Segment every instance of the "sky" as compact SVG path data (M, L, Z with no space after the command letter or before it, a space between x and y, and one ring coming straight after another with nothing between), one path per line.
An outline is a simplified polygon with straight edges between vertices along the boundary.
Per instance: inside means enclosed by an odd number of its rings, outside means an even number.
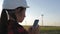
M26 16L23 22L19 24L24 25L33 25L35 19L39 19L39 25L42 25L42 15L41 17L42 13L44 15L43 18L43 26L60 26L60 0L26 0L29 7L30 8L27 8L26 12ZM2 7L2 5L1 7L2 3L2 0L0 0L0 8L1 6L0 11ZM0 12L0 14L1 14L1 13Z

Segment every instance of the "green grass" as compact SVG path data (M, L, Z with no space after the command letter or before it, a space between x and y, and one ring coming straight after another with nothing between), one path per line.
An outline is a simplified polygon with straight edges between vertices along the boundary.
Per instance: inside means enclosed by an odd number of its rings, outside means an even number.
M41 34L60 34L60 27L58 26L41 26L39 27L40 33ZM24 26L24 27L27 31L31 26Z
M42 27L41 25L40 30L42 31L46 30L47 31L56 30L60 30L60 27L52 26L44 26Z
M60 27L58 26L40 26L39 29L41 31L47 31L56 30L60 30ZM28 30L28 28L31 26L24 26L25 29Z

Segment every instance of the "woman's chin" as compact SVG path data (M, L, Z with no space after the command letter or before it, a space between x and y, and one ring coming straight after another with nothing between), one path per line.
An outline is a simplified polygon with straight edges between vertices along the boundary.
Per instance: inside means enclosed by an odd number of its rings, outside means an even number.
M22 20L18 20L18 22L22 23L24 21Z
M21 23L24 21L17 21Z

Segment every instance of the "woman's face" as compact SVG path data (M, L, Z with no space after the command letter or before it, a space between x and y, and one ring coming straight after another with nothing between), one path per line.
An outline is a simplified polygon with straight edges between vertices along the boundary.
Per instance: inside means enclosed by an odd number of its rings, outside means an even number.
M25 14L26 8L18 8L17 10L16 8L15 14L17 18L18 23L19 22L22 22L24 20L25 16Z

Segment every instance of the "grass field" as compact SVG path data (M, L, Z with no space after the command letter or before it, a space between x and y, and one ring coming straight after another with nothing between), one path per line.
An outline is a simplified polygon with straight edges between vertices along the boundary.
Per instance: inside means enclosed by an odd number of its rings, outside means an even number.
M41 26L39 27L40 33L41 34L60 34L60 26ZM24 26L25 29L28 30L28 28L31 26Z

